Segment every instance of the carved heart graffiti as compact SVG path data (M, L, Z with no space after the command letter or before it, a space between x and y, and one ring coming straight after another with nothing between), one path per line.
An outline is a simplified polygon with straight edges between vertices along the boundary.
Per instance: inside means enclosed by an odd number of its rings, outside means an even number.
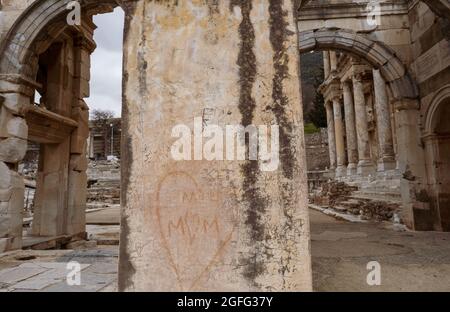
M233 232L233 226L223 217L225 212L222 208L222 201L217 191L209 188L205 190L200 189L195 179L186 172L172 172L164 177L158 185L157 196L157 206L156 211L162 246L166 250L169 262L176 276L181 290L193 290L216 262L221 258L224 250L231 240Z

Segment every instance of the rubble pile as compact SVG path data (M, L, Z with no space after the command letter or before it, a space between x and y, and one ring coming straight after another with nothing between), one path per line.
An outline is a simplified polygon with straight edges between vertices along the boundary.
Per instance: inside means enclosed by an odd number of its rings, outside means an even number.
M351 186L343 182L332 181L321 184L323 185L320 191L312 196L312 202L319 205L328 206L334 206L340 202L344 197L349 195L353 192L358 190L359 187Z
M322 189L311 197L311 202L316 205L343 214L350 214L355 216L359 216L361 220L384 221L390 221L396 223L403 223L400 217L400 198L396 199L395 195L386 193L384 197L382 192L377 192L377 198L367 191L361 191L358 187L349 185L343 182L336 182L334 181L322 184Z
M89 163L88 174L88 181L87 198L88 208L101 208L107 206L116 205L120 204L120 162L113 160L111 161L92 161Z

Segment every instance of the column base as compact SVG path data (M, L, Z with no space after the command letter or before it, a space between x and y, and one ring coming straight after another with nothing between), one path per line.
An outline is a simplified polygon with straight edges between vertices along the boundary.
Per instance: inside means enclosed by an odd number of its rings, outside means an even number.
M367 160L363 160L358 163L357 170L357 174L361 176L368 176L375 173L375 169L373 164L372 162Z
M343 165L341 165L336 168L336 177L342 177L346 176L347 168Z
M395 170L397 167L397 163L395 159L391 158L384 158L386 159L381 159L378 161L377 170L378 172L382 172L390 170Z
M349 164L347 168L347 176L353 176L357 175L357 164L353 163L351 164Z
M332 179L334 179L336 175L336 168L330 168L328 169L327 178Z

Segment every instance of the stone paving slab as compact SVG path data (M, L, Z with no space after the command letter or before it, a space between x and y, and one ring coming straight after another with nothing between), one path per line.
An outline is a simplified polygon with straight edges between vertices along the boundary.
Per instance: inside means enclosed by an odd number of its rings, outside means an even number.
M44 272L48 270L48 269L41 267L37 266L33 267L25 267L19 266L14 268L6 269L0 271L0 283L8 284L13 284L27 279Z
M96 292L106 287L117 280L116 274L98 274L88 273L82 272L81 279L81 285L69 286L65 281L57 283L55 283L44 289L41 290L44 292Z
M16 271L21 272L40 272L33 275L16 283L12 281L8 283L10 288L14 290L40 290L65 280L69 271L67 268L67 263L36 262L30 262L19 265L18 267L12 268ZM80 264L81 270L83 270L90 266L90 264ZM2 272L0 270L0 275Z

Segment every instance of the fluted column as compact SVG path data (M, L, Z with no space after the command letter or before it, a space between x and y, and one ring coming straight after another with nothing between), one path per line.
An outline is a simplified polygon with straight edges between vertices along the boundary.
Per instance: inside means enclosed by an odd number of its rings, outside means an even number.
M386 84L379 70L373 69L373 77L375 101L376 117L377 127L379 142L379 150L378 171L392 170L396 168L395 153L394 154L393 138L391 126L391 121L388 97L386 88Z
M358 154L359 160L357 168L357 172L359 175L366 176L374 172L374 168L371 159L368 128L367 113L362 78L361 74L353 75L354 100L355 112L356 128L358 147Z
M324 51L323 53L324 71L324 76L326 80L329 76L330 72L330 60L329 51Z
M346 157L345 152L344 131L344 127L342 115L342 108L340 100L339 95L335 95L332 100L333 102L334 121L335 131L336 152L337 160L336 177L341 177L346 175Z
M337 57L336 52L332 51L329 52L330 60L330 71L332 72L337 70Z
M344 102L345 120L346 129L347 149L348 160L347 173L348 176L356 175L357 171L358 158L357 139L355 121L355 117L353 97L352 93L351 84L349 81L345 81L342 85Z
M336 169L336 149L335 132L334 117L333 108L331 102L326 102L325 107L326 107L327 119L328 140L329 144L330 166L330 170L333 171Z

